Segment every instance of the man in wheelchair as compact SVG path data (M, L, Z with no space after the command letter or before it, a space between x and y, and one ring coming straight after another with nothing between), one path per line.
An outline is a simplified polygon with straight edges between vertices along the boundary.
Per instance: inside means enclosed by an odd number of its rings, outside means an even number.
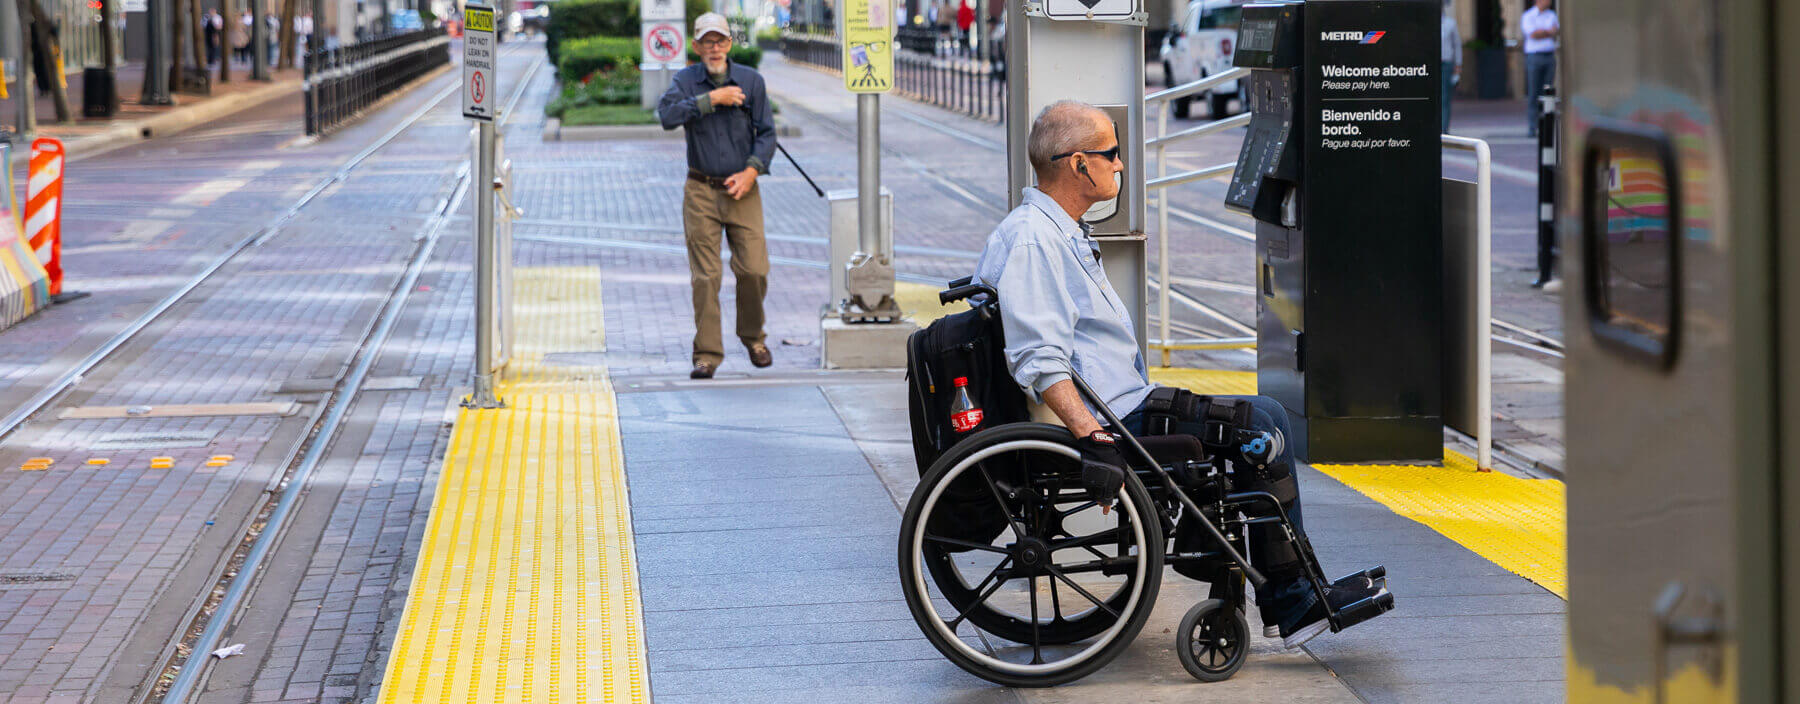
M1291 649L1328 630L1328 610L1319 593L1337 610L1378 596L1385 584L1377 579L1345 580L1318 590L1295 546L1303 543L1301 504L1291 450L1282 446L1289 430L1282 406L1267 397L1202 397L1150 384L1129 311L1113 289L1102 266L1099 247L1080 218L1094 205L1117 196L1122 165L1115 127L1103 111L1081 102L1061 101L1043 109L1029 132L1028 155L1039 182L989 236L973 278L998 292L1008 370L1030 399L1048 408L1075 437L1082 461L1082 484L1104 505L1117 497L1129 467L1118 431L1147 435L1188 434L1200 439L1208 454L1262 455L1255 476L1232 478L1236 486L1273 494L1301 539L1290 539L1281 523L1252 523L1248 530L1249 560L1267 579L1255 592L1266 638L1278 636ZM1070 371L1074 369L1124 427L1105 429L1078 389Z

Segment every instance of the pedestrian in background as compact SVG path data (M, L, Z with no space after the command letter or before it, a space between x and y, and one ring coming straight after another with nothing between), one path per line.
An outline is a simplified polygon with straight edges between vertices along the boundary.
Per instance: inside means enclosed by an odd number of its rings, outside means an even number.
M242 14L239 22L233 24L228 33L233 50L234 59L240 62L247 62L250 56L248 50L250 31L252 24L252 16L250 10L245 10Z
M971 32L975 19L975 10L973 6L973 0L959 0L956 15L957 37L959 45L966 55L972 41Z
M1442 90L1441 99L1441 133L1449 133L1452 105L1452 91L1459 81L1462 61L1462 44L1457 23L1452 14L1451 0L1444 0L1441 18L1440 39L1441 79Z
M203 21L204 33L207 61L209 65L216 64L220 58L223 18L216 9L208 9Z
M1525 68L1528 97L1527 107L1528 119L1528 136L1536 137L1540 108L1539 99L1544 87L1554 84L1556 62L1555 57L1560 29L1560 23L1556 12L1552 7L1552 0L1534 0L1534 5L1523 13L1521 25L1524 35Z
M763 77L750 67L728 61L732 35L724 15L708 12L695 19L693 46L703 61L680 70L658 102L657 115L665 130L685 127L688 173L682 211L690 271L696 332L693 343L691 379L711 379L724 357L718 296L721 282L720 239L722 230L731 250L731 265L736 287L737 333L754 367L769 367L773 357L765 342L763 301L766 294L769 265L758 176L767 172L776 148L775 127Z

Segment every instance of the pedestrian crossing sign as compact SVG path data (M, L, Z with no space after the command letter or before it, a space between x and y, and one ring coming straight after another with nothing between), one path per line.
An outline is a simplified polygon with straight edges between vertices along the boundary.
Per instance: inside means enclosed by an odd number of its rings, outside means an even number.
M894 61L892 0L845 0L840 22L840 35L843 39L843 72L846 88L853 93L884 93L892 90L894 79Z

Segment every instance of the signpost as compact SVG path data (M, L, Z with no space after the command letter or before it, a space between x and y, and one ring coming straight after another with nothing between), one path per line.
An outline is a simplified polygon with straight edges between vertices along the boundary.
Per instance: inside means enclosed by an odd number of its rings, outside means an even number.
M1043 13L1046 18L1054 20L1076 20L1114 22L1142 23L1146 17L1142 8L1142 0L1043 0Z
M471 189L475 195L476 223L476 360L473 392L464 405L473 408L496 408L504 405L495 395L492 362L494 358L495 300L497 294L494 179L495 171L495 116L499 90L496 84L495 13L493 8L470 4L464 8L464 50L461 92L463 116L477 122L475 153L476 178Z
M846 0L840 30L843 40L845 85L850 92L861 94L887 93L893 86L894 79L893 24L889 0Z
M494 88L495 48L495 14L493 8L470 4L464 9L464 45L462 93L462 112L465 117L490 123L494 120L494 105L497 92Z
M659 21L657 22L644 22L642 29L643 55L648 62L673 63L681 58L686 42L682 26L679 22Z
M641 107L652 110L672 80L674 73L685 66L685 51L687 43L685 32L685 6L682 0L643 0L641 4L641 42L642 54L640 86Z
M889 0L845 0L840 26L844 54L843 73L846 88L857 95L858 138L858 251L847 265L846 278L854 310L846 310L846 318L864 321L891 321L899 318L898 306L892 299L894 275L882 238L880 210L880 162L879 95L892 89L894 80L893 18Z

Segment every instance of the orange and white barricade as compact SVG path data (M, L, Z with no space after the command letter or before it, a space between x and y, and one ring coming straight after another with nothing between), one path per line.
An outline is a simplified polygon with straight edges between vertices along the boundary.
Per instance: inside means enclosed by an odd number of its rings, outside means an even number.
M9 327L51 304L52 300L49 285L49 278L20 230L9 188L7 198L0 198L0 330ZM11 150L9 146L0 147L1 163L9 163ZM6 185L10 186L10 175L5 178Z
M40 137L32 142L24 219L24 230L30 246L49 277L50 294L54 296L61 293L63 274L60 258L61 241L60 220L64 157L64 147L60 141L51 137Z

